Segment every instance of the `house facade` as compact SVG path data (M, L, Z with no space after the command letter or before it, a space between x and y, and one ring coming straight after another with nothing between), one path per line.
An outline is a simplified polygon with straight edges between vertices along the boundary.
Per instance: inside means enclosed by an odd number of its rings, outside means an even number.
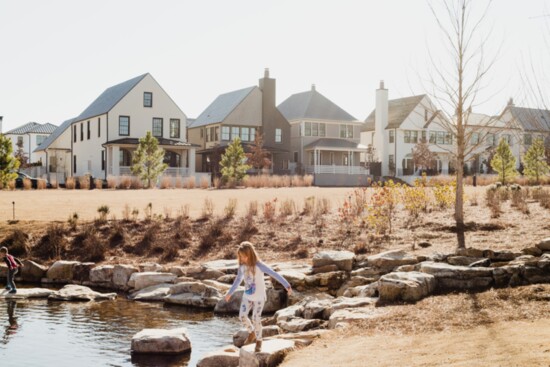
M219 174L219 160L225 149L236 137L240 137L244 150L248 151L253 144L257 135L261 134L263 138L263 149L266 150L272 163L269 170L276 174L285 174L289 172L290 145L290 125L275 105L276 95L276 80L269 77L269 70L265 69L264 77L259 80L259 85L246 88L219 95L196 119L188 128L189 141L199 146L196 156L196 163L197 171Z
M139 143L139 139L149 131L158 139L160 147L165 150L165 162L169 167L163 174L174 176L189 176L194 174L195 147L186 141L186 116L182 111L151 75L147 73L106 89L95 101L70 123L70 143L68 147L71 152L71 176L89 175L100 178L111 176L131 175L131 165L132 155ZM59 136L66 136L65 131Z
M71 175L71 164L72 160L71 143L71 124L76 119L72 118L63 122L60 126L55 129L53 133L36 148L34 152L45 164L45 173L49 182L60 184L64 184L67 177Z
M28 163L35 163L40 162L42 157L34 152L37 147L53 133L57 126L49 123L41 124L34 122L30 122L7 132L4 135L10 139L12 143L13 153L15 154L21 146L25 155L28 159ZM46 164L43 160L41 164Z
M296 173L303 173L314 174L315 185L332 186L354 186L366 182L368 172L361 164L361 155L365 154L367 147L360 144L360 134L363 123L348 113L317 91L314 84L310 91L294 94L281 103L278 107L290 124L291 146L291 172Z

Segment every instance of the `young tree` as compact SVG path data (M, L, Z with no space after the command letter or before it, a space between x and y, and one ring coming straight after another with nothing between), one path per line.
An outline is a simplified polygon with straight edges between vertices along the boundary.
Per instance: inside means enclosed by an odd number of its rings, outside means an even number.
M12 155L13 151L12 144L11 140L0 133L0 183L3 188L7 188L9 182L17 178L17 173L15 172L19 167L19 161Z
M540 177L546 175L550 170L550 169L546 161L546 154L544 144L542 139L536 139L532 145L529 148L524 157L524 174L530 178L535 179L536 182L539 183Z
M516 163L516 160L508 144L505 139L501 139L497 148L494 156L490 163L492 168L497 172L500 180L503 185L509 180L516 176L517 172L515 167Z
M425 170L432 169L435 161L436 161L436 155L434 152L430 151L428 143L426 139L421 139L413 148L412 153L415 166L420 167Z
M251 167L246 163L246 157L239 137L237 137L229 144L222 156L220 163L222 178L225 183L229 183L230 185L238 183L246 176L246 171Z
M251 148L251 152L245 154L248 159L248 163L255 169L259 170L270 167L272 162L269 158L269 152L263 148L263 135L258 133L255 138L254 144Z
M146 187L151 189L153 181L154 183L167 167L167 164L163 163L164 155L164 150L158 147L158 140L152 136L151 132L147 131L146 136L139 139L139 145L137 149L133 154L131 171L135 174L143 181L146 182Z
M17 160L18 160L20 165L18 167L23 168L27 167L28 159L28 158L24 151L23 147L23 143L22 141L18 141L16 145L17 149L14 155Z

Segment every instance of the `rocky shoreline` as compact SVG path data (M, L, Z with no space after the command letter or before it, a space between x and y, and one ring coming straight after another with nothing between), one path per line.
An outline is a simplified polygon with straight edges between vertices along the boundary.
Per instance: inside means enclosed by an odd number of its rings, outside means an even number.
M295 291L289 298L277 283L268 282L268 298L264 312L271 315L263 318L265 342L261 353L254 353L252 348L242 345L246 336L242 331L236 333L232 345L206 355L199 361L198 366L276 366L290 350L308 345L323 333L350 323L374 318L385 313L383 305L392 303L414 302L434 294L456 291L479 291L494 287L505 287L550 282L550 238L546 238L535 245L518 252L468 248L448 254L437 253L427 256L420 256L400 250L388 251L374 255L359 255L346 251L321 251L315 254L311 263L280 263L270 264L290 282ZM127 292L129 299L136 301L161 302L211 310L216 313L238 313L243 290L237 291L229 304L222 298L238 272L235 260L221 260L208 262L195 266L165 266L158 264L123 265L102 265L60 260L47 267L26 259L18 281L47 284L67 284L59 292L42 288L22 289L16 294L0 293L0 298L47 298L55 300L90 300L115 299L116 293L100 293L92 291L89 287ZM135 335L131 350L136 353L181 353L191 350L191 341L187 339L184 329L168 330L146 329ZM0 278L6 278L6 268L0 266Z

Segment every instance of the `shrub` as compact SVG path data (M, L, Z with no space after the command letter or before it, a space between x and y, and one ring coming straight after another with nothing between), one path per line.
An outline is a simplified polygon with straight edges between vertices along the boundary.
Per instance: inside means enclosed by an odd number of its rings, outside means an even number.
M313 185L314 179L313 175L305 175L303 178L304 186L309 187Z
M126 203L122 212L122 217L124 221L129 221L130 219L130 214L131 214L130 210L130 206L127 204Z
M14 190L16 186L16 184L15 180L10 180L8 183L8 187L10 190Z
M304 199L304 205L302 213L304 215L311 215L314 213L315 207L315 197L313 196L311 196Z
M160 229L160 224L157 222L151 222L151 224L145 229L144 234L142 238L133 249L133 252L138 255L143 255L150 252L151 248L155 246L158 236Z
M98 262L105 260L105 255L107 248L104 242L99 235L95 227L93 226L87 226L82 236L83 240L82 241L81 247L79 247L79 253L78 258L82 261Z
M175 179L175 188L181 189L182 187L183 189L183 178L181 176L177 176Z
M148 222L149 221L152 219L153 215L152 203L150 201L144 209L145 218Z
M174 242L169 242L164 245L163 250L163 254L161 258L162 261L167 262L171 262L178 258L179 254L179 249L178 245Z
M74 212L73 214L69 216L68 221L69 226L72 231L75 231L77 228L79 216L77 212Z
M400 189L401 185L389 180L383 186L375 185L373 186L374 192L370 199L370 200L367 212L367 221L375 230L376 234L384 234L387 232L392 233L392 225L395 215L397 206L401 200Z
M219 189L221 186L221 179L217 177L216 176L213 180L213 186L214 188Z
M76 185L74 177L67 177L65 183L65 185L66 189L70 189L71 190L75 189Z
M276 213L276 207L277 199L275 198L274 200L268 201L263 204L263 217L266 221L267 222L271 222L274 220Z
M501 211L501 201L499 192L499 188L496 186L490 186L486 191L486 204L487 206L490 210L491 214L491 218L496 218L500 217Z
M436 183L433 188L434 199L436 207L441 209L445 209L449 208L453 206L455 202L456 192L456 182L452 180L452 182L445 184Z
M516 208L524 214L528 214L530 213L526 200L528 194L525 190L521 190L521 186L515 185L511 190L511 205Z
M316 210L319 214L324 215L329 213L331 209L331 203L329 199L325 198L321 198L319 201L319 198L316 202Z
M132 177L127 175L122 175L124 176L121 176L118 184L118 188L121 189L130 189L132 185Z
M209 178L206 176L201 176L200 183L200 188L203 189L208 189L210 185Z
M410 217L414 218L418 218L421 212L426 212L428 208L429 198L428 194L425 187L423 186L422 181L416 180L414 187L403 187L403 201L405 208L409 213Z
M97 177L94 181L94 183L95 189L101 190L102 188L103 190L103 180L98 178Z
M107 187L110 189L116 189L117 187L117 181L116 177L112 176L108 176L107 179Z
M214 249L217 245L218 241L224 244L224 233L225 223L223 219L218 218L210 223L210 225L205 227L203 231L200 236L199 245L196 251L196 255L204 255L208 253Z
M304 181L303 176L295 175L291 177L291 185L297 187L305 186L304 185Z
M235 216L237 204L237 199L231 198L233 199L229 199L227 204L224 209L224 215L226 219L231 219Z
M138 177L132 176L131 179L129 188L137 190L139 189L143 189L143 181Z
M87 190L90 189L90 176L83 176L78 178L79 186L79 188L83 190Z
M214 205L213 201L209 198L205 198L201 214L202 218L209 218L213 215L214 209Z
M19 229L14 229L12 233L0 243L0 246L4 246L8 247L10 254L17 257L22 256L26 256L29 251L29 245L28 243L30 235Z
M28 190L32 189L32 183L30 179L28 178L24 178L23 181L23 186L24 190Z
M194 176L189 176L185 181L185 187L188 189L194 189L196 184L196 180Z
M366 254L370 252L370 249L367 243L365 242L358 242L354 245L353 250L353 251L356 255L365 254Z
M279 209L280 215L280 216L284 217L292 215L296 212L296 205L293 199L287 199L283 201L282 201Z
M132 215L132 219L133 221L137 221L139 214L139 209L135 208L134 207L131 213Z
M257 215L258 213L258 201L255 200L250 202L247 208L246 217L253 217Z
M247 215L242 218L238 227L237 234L237 242L240 243L244 241L249 241L254 234L258 233L258 229L255 225L254 220L252 216Z
M61 224L52 223L47 227L45 235L40 240L32 249L32 254L37 257L44 259L58 259L65 255L68 247L68 242L65 236L65 227Z
M295 251L293 254L294 257L299 259L303 259L308 257L309 256L309 252L307 246L304 246Z
M127 238L128 238L126 230L122 224L120 222L114 221L112 226L111 229L109 237L109 242L112 247L121 246L122 246L127 242Z
M99 214L99 220L101 223L105 223L107 221L107 217L110 211L109 206L105 205L99 206L97 210Z
M186 205L182 205L178 211L178 217L185 218L189 218L190 216L190 205L188 204L184 204Z
M47 188L47 184L46 180L38 180L37 183L37 189L42 190Z
M172 187L172 178L169 176L162 176L160 180L160 188L163 189L167 189Z

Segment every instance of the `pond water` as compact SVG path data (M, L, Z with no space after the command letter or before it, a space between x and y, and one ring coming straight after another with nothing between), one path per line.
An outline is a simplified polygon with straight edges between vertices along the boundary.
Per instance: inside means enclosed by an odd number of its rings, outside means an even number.
M91 302L63 302L43 300L20 300L14 301L0 300L0 363L1 367L68 366L84 367L89 366L137 366L141 367L158 366L195 366L197 362L204 354L232 343L232 334L239 329L238 317L219 317L210 312L202 312L179 306L168 306L161 303L146 303L129 301L122 295L115 301ZM188 355L161 357L131 356L130 349L132 335L145 328L174 328L185 327L192 344L192 352Z

